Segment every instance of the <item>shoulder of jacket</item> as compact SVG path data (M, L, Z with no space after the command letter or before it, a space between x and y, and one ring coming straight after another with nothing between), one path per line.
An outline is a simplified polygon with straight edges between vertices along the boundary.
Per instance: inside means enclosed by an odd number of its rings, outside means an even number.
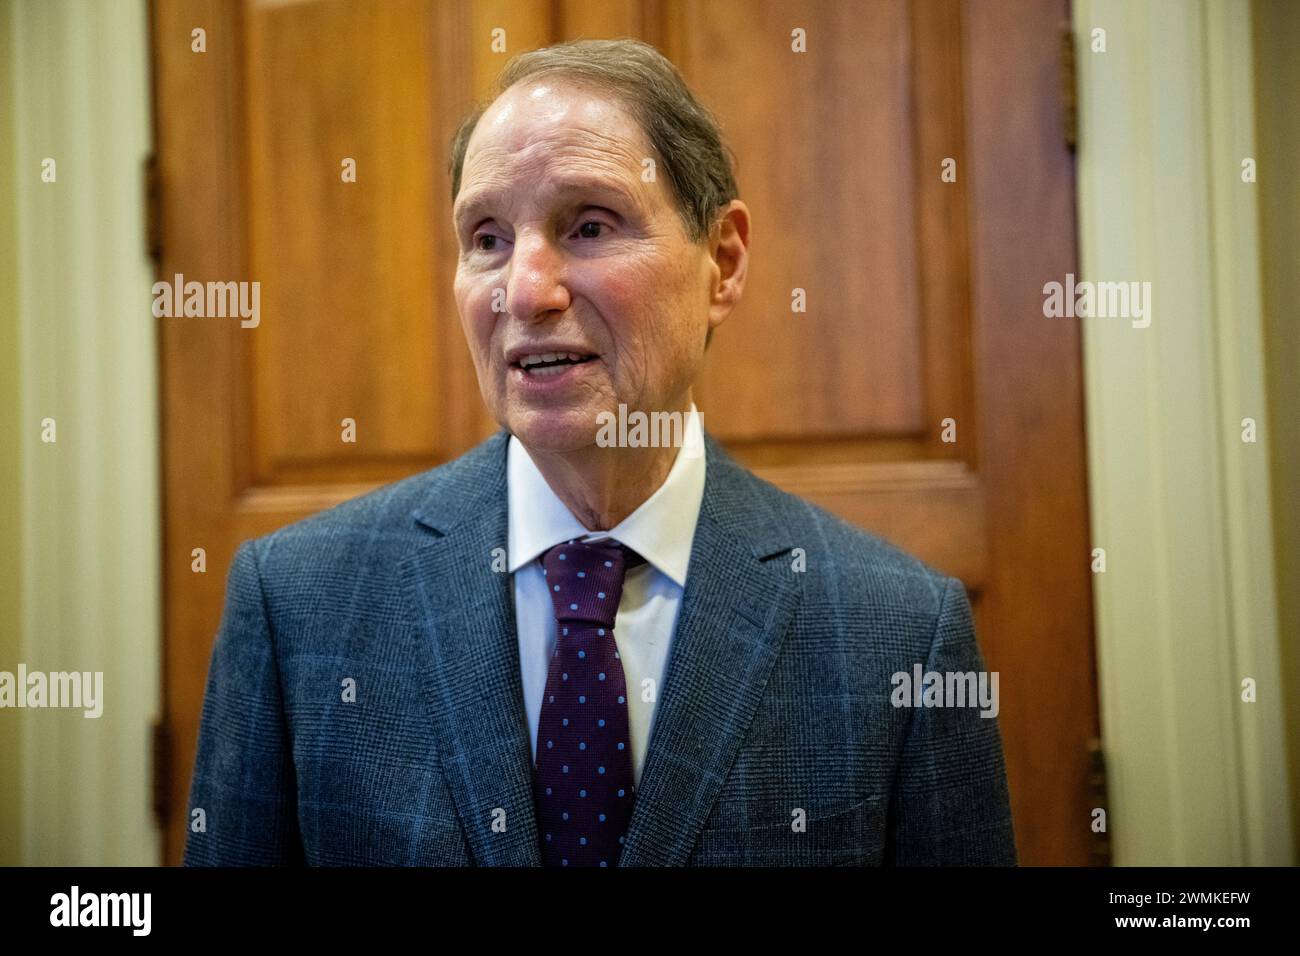
M481 481L486 469L493 467L509 435L502 430L460 456L427 470L376 488L245 542L261 562L300 553L320 559L326 558L335 542L354 540L359 534L370 538L415 533L415 512L432 501L456 498Z
M738 501L760 501L782 527L792 549L801 548L807 573L814 575L805 582L816 591L839 594L845 600L898 601L915 610L938 614L947 588L961 583L877 534L853 524L805 498L781 489L753 472L719 449L716 461L730 494Z

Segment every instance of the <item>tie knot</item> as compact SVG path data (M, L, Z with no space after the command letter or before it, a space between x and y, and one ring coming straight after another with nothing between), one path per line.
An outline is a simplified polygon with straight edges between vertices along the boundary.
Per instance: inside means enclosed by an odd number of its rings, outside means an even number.
M571 541L554 546L543 554L542 562L557 621L590 622L613 628L627 569L646 562L640 555L613 539L590 542Z

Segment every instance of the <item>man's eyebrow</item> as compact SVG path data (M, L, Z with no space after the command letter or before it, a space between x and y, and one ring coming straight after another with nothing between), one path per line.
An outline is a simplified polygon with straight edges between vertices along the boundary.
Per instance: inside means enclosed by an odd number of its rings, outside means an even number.
M603 194L618 197L634 205L639 205L640 199L621 182L603 178L572 177L551 181L546 188L547 192L558 198L579 194ZM494 188L483 188L470 193L456 203L453 213L454 221L458 226L465 225L482 210L496 199L499 191Z

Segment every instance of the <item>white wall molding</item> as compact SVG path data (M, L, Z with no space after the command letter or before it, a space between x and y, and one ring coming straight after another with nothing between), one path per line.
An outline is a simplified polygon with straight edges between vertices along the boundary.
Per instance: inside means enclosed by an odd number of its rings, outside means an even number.
M150 310L152 269L144 250L142 163L151 143L147 20L144 0L85 3L75 0L11 0L2 10L9 20L13 59L2 95L11 98L14 137L5 166L16 202L22 535L22 661L31 670L104 672L104 716L86 720L78 710L32 710L23 714L22 862L43 865L152 865L160 862L159 837L151 818L149 727L159 707L160 607L158 446L155 329ZM57 443L42 442L40 422L50 416L57 422ZM42 160L56 160L56 182L41 181Z
M1256 194L1241 178L1241 158L1255 155L1249 0L1077 0L1073 10L1079 72L1080 136L1078 171L1081 273L1086 280L1152 282L1152 324L1143 330L1116 319L1084 319L1085 381L1094 546L1107 549L1108 570L1094 579L1103 734L1110 769L1111 835L1117 864L1286 864L1292 862L1273 569ZM1242 443L1240 422L1248 416L1260 423L1260 443ZM1240 700L1244 676L1257 682L1257 703ZM1107 52L1091 51L1091 30L1106 29Z

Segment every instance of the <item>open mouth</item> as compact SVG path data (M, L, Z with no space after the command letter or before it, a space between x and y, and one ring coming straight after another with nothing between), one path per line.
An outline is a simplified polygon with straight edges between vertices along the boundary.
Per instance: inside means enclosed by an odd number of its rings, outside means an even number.
M567 368L589 362L594 359L594 355L568 352L570 353L545 353L525 356L511 365L520 369L531 378L543 378L560 374Z

